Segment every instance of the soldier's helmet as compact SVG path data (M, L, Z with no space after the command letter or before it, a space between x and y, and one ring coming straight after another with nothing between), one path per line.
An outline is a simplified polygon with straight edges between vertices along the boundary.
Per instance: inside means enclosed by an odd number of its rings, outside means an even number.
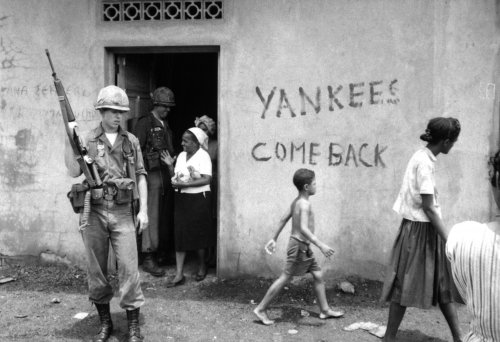
M114 85L109 85L109 86L102 88L98 94L97 101L95 105L95 109L113 109L121 111L129 111L129 100L124 90Z
M155 89L153 93L151 94L152 100L154 105L171 106L175 106L175 100L174 93L169 88L165 87L160 87L156 89Z

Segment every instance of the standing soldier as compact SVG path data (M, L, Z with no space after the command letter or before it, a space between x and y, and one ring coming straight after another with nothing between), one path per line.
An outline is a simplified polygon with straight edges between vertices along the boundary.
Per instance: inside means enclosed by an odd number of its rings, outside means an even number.
M84 196L86 191L91 191L91 204L86 225L80 226L88 262L88 271L89 299L95 304L100 318L101 328L94 341L103 342L108 340L113 330L109 303L113 296L113 291L108 279L108 257L110 241L116 257L118 269L120 306L126 310L129 330L128 342L142 341L139 325L139 308L144 304L144 297L141 291L137 257L135 219L140 232L147 228L148 223L147 208L147 183L141 150L137 138L120 127L121 116L129 110L128 97L122 89L112 85L104 88L99 92L95 109L100 111L102 119L99 126L90 131L83 143L87 150L90 158L94 161L103 184L102 188L88 190L85 184L73 188L70 197L75 208L75 199ZM65 161L71 176L78 177L82 172L71 149L66 145ZM134 209L134 201L139 196L140 208L136 218Z
M149 114L140 118L135 127L134 134L138 137L145 160L145 166L148 173L148 216L150 220L149 228L142 235L143 270L155 276L161 277L165 275L165 271L158 266L158 251L161 237L163 246L172 231L173 191L167 166L160 160L160 154L166 150L171 156L175 155L172 140L172 132L166 120L171 109L175 104L174 94L169 88L159 87L152 94L153 108Z

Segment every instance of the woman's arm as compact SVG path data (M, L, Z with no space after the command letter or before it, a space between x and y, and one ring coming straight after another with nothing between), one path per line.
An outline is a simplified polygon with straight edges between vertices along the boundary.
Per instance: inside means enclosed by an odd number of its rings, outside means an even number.
M444 224L434 204L434 194L421 194L422 200L422 204L423 210L429 219L434 228L441 237L446 241L449 234L449 230Z
M211 180L212 177L210 175L202 174L201 173L201 178L196 179L192 179L186 182L182 182L172 181L172 187L180 189L190 187L197 187L210 184Z

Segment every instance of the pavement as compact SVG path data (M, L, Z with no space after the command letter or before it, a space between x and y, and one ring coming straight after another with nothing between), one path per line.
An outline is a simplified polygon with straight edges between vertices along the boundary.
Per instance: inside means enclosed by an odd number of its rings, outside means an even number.
M344 327L356 322L371 322L382 325L386 322L389 305L378 303L382 283L353 277L326 280L327 296L331 306L345 310L346 314L343 318L323 320L319 319L310 276L295 278L278 297L270 308L269 315L277 322L271 326L264 326L256 320L252 312L274 279L218 279L211 268L206 279L200 282L194 281L195 267L191 262L186 269L187 283L176 288L166 288L165 283L174 276L174 266L165 267L168 276L158 279L141 271L142 287L147 302L141 309L140 322L145 341L269 341L276 342L295 341L376 342L381 340L364 330L344 331ZM0 285L0 341L90 341L98 329L98 318L96 310L87 299L85 273L76 267L17 264L0 266L0 278L11 277L16 280ZM444 318L438 309L424 310L408 308L398 336L400 341L411 342L434 342L453 341ZM118 300L115 296L110 304L115 330L109 342L118 342L126 336L127 326L125 313L118 305ZM345 294L336 287L341 280L349 280L356 288L355 294ZM464 307L460 305L459 316L463 332L467 329L469 319ZM74 318L78 313L88 314L82 319ZM113 275L110 279L116 289L117 280Z

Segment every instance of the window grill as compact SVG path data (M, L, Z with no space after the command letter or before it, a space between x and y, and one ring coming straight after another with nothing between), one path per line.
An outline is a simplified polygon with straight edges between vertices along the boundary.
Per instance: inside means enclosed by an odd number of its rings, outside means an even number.
M158 0L154 1L126 0L106 0L102 2L102 20L108 22L141 21L156 21L179 20L200 20L223 19L223 0Z

